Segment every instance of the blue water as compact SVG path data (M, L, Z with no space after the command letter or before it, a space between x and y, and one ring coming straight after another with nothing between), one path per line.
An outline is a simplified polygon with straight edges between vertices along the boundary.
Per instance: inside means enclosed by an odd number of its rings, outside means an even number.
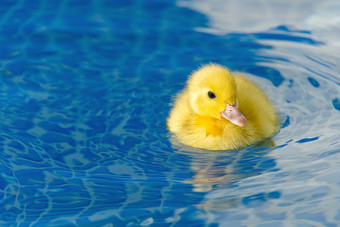
M340 223L340 64L339 21L340 10L336 1L287 1L281 4L258 0L239 3L220 0L198 1L125 0L121 1L97 0L24 0L18 1L2 0L0 4L0 226L262 226L335 226ZM247 75L264 89L280 113L283 127L274 138L277 144L273 147L250 147L230 152L214 152L201 150L170 142L170 135L164 125L176 93L182 89L190 72L209 62L219 63Z

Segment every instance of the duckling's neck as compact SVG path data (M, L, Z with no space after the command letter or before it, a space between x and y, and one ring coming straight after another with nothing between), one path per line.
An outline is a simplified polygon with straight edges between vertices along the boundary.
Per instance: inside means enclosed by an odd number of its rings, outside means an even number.
M196 115L195 122L196 125L202 128L206 131L206 136L212 135L213 136L221 136L223 132L223 127L221 124L221 120L216 118L205 116L200 115Z

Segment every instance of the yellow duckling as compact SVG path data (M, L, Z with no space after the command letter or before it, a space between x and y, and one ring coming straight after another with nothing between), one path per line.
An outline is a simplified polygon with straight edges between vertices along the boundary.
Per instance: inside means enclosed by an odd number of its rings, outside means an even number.
M279 120L274 108L266 96L259 87L249 80L242 76L233 74L226 68L222 66L214 64L210 64L193 73L187 82L187 86L178 96L167 120L167 127L176 136L178 140L185 144L193 147L211 150L228 150L243 147L254 144L264 139L269 138L277 132L279 127Z

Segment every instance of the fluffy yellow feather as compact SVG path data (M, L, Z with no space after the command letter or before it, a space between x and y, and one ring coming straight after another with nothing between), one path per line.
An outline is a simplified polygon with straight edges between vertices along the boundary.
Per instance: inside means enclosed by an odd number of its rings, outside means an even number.
M177 138L180 142L193 147L211 150L230 150L254 144L260 141L273 136L277 131L279 127L279 121L275 109L267 97L258 86L245 77L231 73L227 68L216 64L211 64L203 67L193 73L188 80L186 88L178 95L173 107L167 120L167 127Z

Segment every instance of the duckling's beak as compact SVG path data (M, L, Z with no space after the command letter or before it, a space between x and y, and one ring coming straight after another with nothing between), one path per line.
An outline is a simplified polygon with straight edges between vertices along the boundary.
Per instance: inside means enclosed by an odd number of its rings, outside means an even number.
M226 108L225 109L221 114L222 117L228 120L232 123L241 127L243 127L245 126L247 122L246 119L238 109L236 105L231 106L233 105L226 104Z

